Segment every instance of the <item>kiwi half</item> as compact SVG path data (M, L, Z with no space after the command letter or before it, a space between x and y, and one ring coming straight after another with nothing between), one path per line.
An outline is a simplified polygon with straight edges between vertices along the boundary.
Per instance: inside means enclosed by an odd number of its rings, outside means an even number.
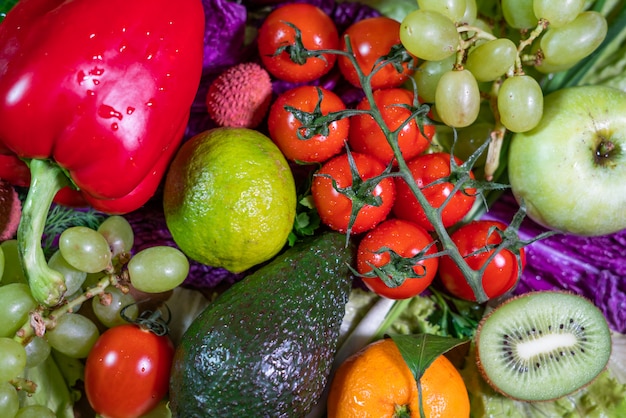
M606 368L611 352L611 337L607 322L603 314L593 303L582 297L571 293L556 291L541 291L528 293L508 300L484 317L477 330L476 339L477 365L486 381L497 391L511 398L526 401L543 401L556 399L569 394L588 384Z

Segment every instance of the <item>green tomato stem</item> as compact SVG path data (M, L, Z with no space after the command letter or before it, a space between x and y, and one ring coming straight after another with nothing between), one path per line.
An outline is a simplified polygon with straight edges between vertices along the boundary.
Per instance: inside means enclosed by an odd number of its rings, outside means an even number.
M38 302L47 306L52 306L59 303L66 289L64 276L59 272L48 267L41 243L48 213L56 193L64 187L70 184L67 176L59 166L47 160L34 159L29 161L31 176L31 182L27 196L24 203L17 235L18 241L18 250L24 271L29 283L32 295Z
M473 291L476 299L479 303L489 300L482 286L482 272L471 269L452 241L448 232L441 219L438 208L432 207L412 176L407 164L402 155L398 141L398 136L403 126L393 131L388 126L384 120L375 102L371 86L370 79L383 65L375 66L369 75L365 76L352 53L350 43L347 42L349 55L359 75L363 91L370 105L371 115L383 132L394 153L398 166L398 175L402 177L424 210L427 218L433 226L442 247L447 254L456 264L462 272Z

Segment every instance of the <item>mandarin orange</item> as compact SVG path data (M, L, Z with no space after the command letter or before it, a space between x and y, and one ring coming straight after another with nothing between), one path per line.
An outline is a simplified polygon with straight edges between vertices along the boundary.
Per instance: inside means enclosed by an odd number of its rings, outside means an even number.
M399 418L420 418L420 400L416 381L393 340L388 338L374 342L344 361L337 370L331 383L327 405L327 418ZM441 355L428 367L420 380L423 411L426 418L458 418L469 417L470 410L469 399L466 386L459 372L445 356Z

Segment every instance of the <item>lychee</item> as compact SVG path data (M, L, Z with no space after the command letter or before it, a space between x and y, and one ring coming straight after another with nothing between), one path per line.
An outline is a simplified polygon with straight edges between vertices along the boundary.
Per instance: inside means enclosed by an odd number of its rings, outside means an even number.
M206 103L209 115L218 125L228 127L235 127L254 128L260 125L268 111L272 94L272 86L270 77L266 70L256 63L242 63L231 67L223 72L213 81L208 90Z

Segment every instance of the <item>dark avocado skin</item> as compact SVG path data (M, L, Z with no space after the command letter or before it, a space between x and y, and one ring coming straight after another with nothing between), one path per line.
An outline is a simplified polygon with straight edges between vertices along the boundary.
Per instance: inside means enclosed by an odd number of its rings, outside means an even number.
M339 331L351 287L352 276L346 263L353 263L355 251L353 244L346 248L346 236L338 233L328 232L305 243L298 243L223 293L196 318L184 335L176 351L170 382L170 407L174 417L303 417L311 410L324 390L336 351Z

